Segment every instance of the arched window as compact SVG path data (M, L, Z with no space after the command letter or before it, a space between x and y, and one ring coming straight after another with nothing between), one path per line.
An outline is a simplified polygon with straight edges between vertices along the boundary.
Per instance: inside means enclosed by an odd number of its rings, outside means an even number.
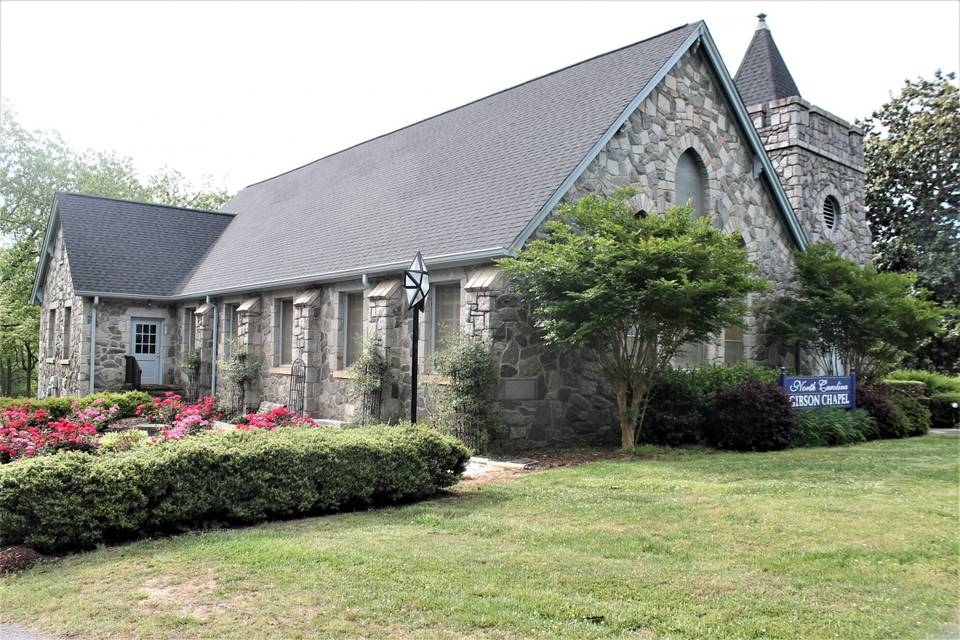
M692 149L688 149L680 157L677 163L675 188L676 194L675 203L682 206L690 202L694 212L694 217L699 217L705 214L705 167L696 152Z
M834 196L827 196L823 204L823 221L827 228L833 230L839 221L841 213L840 205Z

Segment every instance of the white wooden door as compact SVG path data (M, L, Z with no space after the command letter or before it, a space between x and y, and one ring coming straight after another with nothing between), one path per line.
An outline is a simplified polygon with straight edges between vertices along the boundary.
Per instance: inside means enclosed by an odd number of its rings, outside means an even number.
M130 351L137 361L142 371L141 384L160 384L162 376L162 320L150 319L132 319Z

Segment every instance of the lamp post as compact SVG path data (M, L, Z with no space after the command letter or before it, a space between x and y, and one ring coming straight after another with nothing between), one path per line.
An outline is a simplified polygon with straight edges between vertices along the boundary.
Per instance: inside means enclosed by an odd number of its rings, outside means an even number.
M418 386L419 326L419 316L424 307L424 302L430 290L428 272L420 252L418 251L409 268L404 271L403 284L408 305L408 309L412 311L411 388L411 423L417 423Z

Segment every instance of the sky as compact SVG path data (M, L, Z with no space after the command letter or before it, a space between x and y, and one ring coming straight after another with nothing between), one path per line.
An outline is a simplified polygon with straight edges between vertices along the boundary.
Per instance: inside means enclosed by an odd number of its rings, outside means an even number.
M170 166L198 184L206 176L233 192L336 151L565 66L696 20L705 20L732 75L736 71L762 12L804 98L849 121L868 116L909 78L932 77L934 70L957 71L960 64L960 2L529 2L322 3L318 2L26 2L0 0L0 97L8 101L22 124L31 129L56 129L76 149L111 150L131 158L144 176Z

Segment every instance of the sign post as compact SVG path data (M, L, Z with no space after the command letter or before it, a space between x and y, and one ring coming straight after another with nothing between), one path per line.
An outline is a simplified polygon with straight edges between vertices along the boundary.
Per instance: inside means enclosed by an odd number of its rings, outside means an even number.
M781 367L780 374L780 385L787 394L793 407L799 409L833 407L848 409L856 409L856 371L852 368L849 376L787 376L785 369Z
M408 305L408 310L412 310L411 381L411 423L417 423L418 385L419 335L419 316L424 307L424 302L430 290L428 272L420 252L418 251L409 268L404 271L403 284Z

